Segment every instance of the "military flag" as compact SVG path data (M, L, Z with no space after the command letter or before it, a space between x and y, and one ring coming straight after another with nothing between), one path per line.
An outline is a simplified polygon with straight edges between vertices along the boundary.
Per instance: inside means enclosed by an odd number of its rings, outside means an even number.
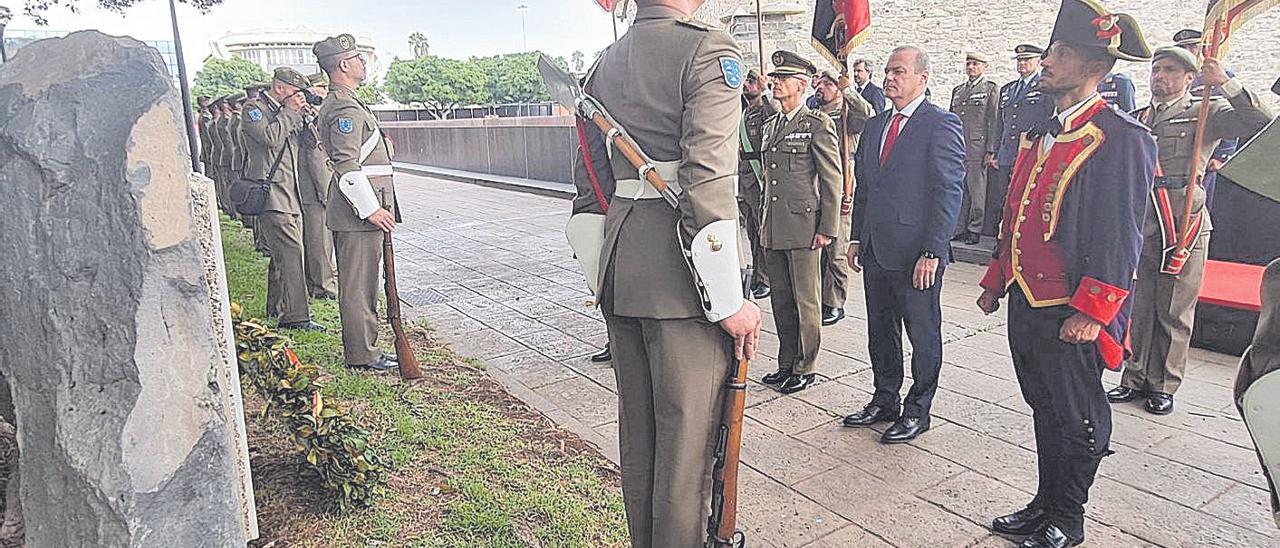
M596 3L603 9L608 12L612 12L619 0L596 0Z
M812 46L828 61L845 72L845 62L851 50L868 38L871 22L869 0L817 0L812 31Z
M1207 45L1205 51L1215 57L1220 59L1226 56L1228 41L1232 33L1249 20L1267 10L1280 4L1280 0L1209 0L1203 32L1203 43Z

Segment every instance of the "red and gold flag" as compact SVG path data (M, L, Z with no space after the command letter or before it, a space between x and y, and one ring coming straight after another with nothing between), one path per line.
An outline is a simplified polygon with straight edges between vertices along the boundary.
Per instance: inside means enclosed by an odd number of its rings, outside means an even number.
M1267 10L1280 4L1280 0L1209 0L1203 32L1203 42L1206 46L1205 53L1219 59L1226 56L1228 41L1233 32L1249 20Z
M608 12L612 13L614 9L618 2L618 0L595 0L598 5L603 9Z
M852 50L868 38L871 25L871 16L869 0L817 0L812 31L812 44L819 53L830 62L843 70L845 61Z

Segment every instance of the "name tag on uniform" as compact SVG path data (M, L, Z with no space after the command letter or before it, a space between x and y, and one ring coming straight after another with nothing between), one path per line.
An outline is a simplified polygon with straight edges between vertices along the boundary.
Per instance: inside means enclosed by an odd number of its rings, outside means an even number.
M982 100L986 99L987 95L987 93L983 92L985 93L980 93L971 95L970 98L974 100Z
M784 137L785 140L810 140L812 136L812 132L794 132L789 134Z
M1195 122L1198 120L1195 118L1178 118L1174 119L1169 119L1166 123L1172 124L1189 123Z

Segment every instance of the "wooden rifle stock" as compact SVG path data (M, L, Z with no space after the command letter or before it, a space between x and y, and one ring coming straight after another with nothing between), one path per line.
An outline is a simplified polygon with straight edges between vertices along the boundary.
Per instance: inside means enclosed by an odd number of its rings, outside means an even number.
M409 343L402 324L395 270L393 241L391 232L384 232L383 251L384 278L387 303L387 318L392 328L394 335L394 342L401 378L407 380L417 379L422 377L420 366Z
M747 385L748 360L738 360L732 374L727 380L721 423L718 429L715 450L715 460L713 472L712 509L708 524L707 548L742 547L745 543L745 537L736 528L738 477Z

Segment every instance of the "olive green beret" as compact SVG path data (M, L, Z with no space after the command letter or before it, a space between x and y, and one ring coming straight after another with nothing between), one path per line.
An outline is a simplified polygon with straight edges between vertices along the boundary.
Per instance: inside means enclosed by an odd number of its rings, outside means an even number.
M244 102L247 98L247 94L243 91L238 91L226 96L225 100L233 103Z
M327 38L314 44L312 50L317 59L323 60L328 57L338 55L356 50L356 40L352 35L343 33L337 36Z
M289 67L277 67L274 72L273 79L292 86L299 89L309 88L311 84L308 79L298 71Z
M328 87L328 81L326 76L323 72L319 72L308 76L308 80L312 87Z
M981 53L975 52L970 52L966 54L966 61L976 61L984 64L988 63L988 59L986 55Z
M1189 71L1194 72L1198 72L1200 68L1196 58L1187 50L1178 46L1168 46L1159 48L1154 52L1153 61L1167 58L1179 62Z

